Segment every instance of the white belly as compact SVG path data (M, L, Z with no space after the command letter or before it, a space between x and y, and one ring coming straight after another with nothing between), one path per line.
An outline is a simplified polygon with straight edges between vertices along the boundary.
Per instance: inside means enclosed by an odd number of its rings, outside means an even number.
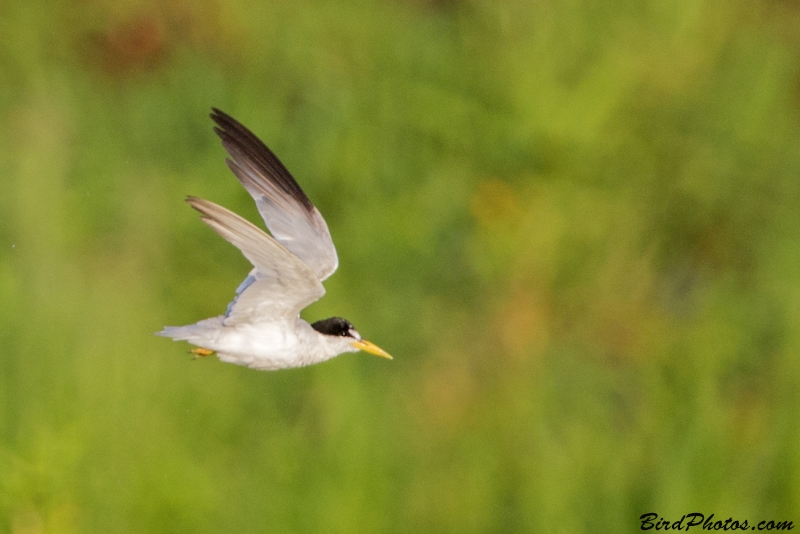
M283 324L244 324L221 327L216 333L215 339L211 340L205 346L216 351L220 360L226 362L261 370L273 370L304 366L328 359L321 353L316 334L306 322L299 320L293 325Z

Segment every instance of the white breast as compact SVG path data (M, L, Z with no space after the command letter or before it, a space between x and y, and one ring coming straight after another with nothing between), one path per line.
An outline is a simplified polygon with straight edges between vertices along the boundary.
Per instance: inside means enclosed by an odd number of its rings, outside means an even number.
M217 351L219 360L261 370L272 370L304 366L324 361L339 353L331 353L321 338L325 337L313 330L308 323L298 318L294 324L278 323L242 324L223 327L219 332L219 336L212 348Z

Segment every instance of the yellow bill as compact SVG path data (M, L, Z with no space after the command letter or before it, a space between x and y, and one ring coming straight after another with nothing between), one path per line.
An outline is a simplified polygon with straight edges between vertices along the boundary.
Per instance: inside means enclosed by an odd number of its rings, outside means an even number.
M369 353L380 357L392 360L392 356L374 344L366 340L361 340L350 343L352 346Z

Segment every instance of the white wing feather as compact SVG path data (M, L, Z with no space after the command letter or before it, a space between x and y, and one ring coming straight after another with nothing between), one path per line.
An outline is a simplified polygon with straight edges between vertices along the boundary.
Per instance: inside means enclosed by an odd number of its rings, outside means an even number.
M219 110L214 109L211 117L219 127L215 129L231 159L227 159L227 164L245 188L255 200L258 210L275 240L307 264L321 281L327 278L338 268L338 257L327 226L323 218L288 171L273 153L253 134L237 121Z
M194 197L187 197L187 202L203 215L202 220L224 238L238 248L254 267L249 276L238 290L238 296L230 305L224 321L226 325L246 323L270 322L283 319L294 320L303 308L322 297L326 292L315 272L305 263L266 233L240 216L210 201Z

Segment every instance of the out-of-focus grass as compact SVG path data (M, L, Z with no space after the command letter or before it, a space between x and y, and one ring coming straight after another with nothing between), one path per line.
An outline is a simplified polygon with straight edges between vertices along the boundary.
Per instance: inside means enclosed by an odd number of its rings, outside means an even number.
M653 511L672 520L695 510L721 518L800 520L798 327L800 320L800 130L798 113L800 10L790 2L408 2L200 2L4 2L0 8L0 312L0 532L611 532L639 530L638 515ZM209 360L190 362L185 347L150 335L164 324L183 324L220 313L249 267L236 250L209 232L180 200L186 193L207 197L258 220L251 200L227 170L207 114L212 105L234 114L274 148L324 214L337 244L342 268L328 283L328 296L306 312L310 319L342 314L396 357L391 364L359 354L305 369L263 374Z

